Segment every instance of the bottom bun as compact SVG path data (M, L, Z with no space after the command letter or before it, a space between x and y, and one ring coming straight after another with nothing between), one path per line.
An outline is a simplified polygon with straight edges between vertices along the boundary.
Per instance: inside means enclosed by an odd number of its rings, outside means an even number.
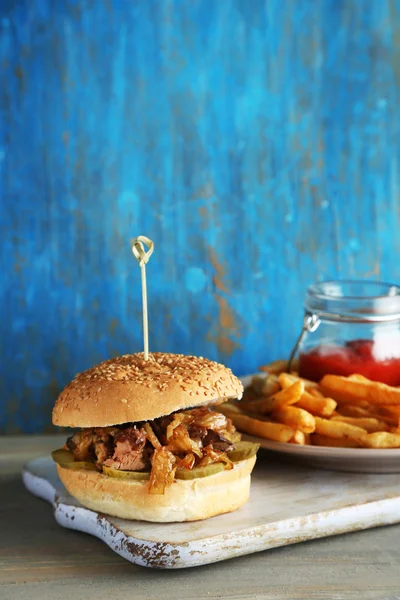
M126 519L156 522L178 522L199 520L236 510L248 500L250 488L250 475L256 460L256 456L234 464L234 468L207 477L190 480L177 480L165 490L164 495L148 494L149 481L139 482L113 478L94 471L67 469L57 465L59 475L68 492L84 506L95 511Z

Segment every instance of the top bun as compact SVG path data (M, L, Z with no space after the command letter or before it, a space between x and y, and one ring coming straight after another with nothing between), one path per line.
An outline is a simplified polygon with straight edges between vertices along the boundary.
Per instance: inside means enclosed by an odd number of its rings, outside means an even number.
M208 404L215 404L229 398L240 398L244 390L240 381L233 375L231 370L220 364L201 357L156 352L149 355L149 360L145 361L143 353L129 354L107 360L77 375L65 388L57 399L53 412L53 423L60 426L73 427L102 427L131 422L146 421L170 414L175 411Z

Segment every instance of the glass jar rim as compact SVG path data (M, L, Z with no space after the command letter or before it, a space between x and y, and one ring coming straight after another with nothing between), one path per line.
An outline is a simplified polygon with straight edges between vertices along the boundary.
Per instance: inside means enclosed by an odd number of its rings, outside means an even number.
M400 286L390 283L374 281L352 280L330 280L311 285L307 290L305 304L306 311L333 320L345 319L363 321L370 321L400 319Z

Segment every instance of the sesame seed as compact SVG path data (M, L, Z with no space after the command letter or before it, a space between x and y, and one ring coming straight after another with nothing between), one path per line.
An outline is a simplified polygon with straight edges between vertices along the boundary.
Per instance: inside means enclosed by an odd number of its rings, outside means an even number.
M65 389L61 397L63 403L61 412L69 406L71 401L96 403L98 399L96 395L104 388L99 384L106 381L107 389L111 383L119 381L119 385L124 385L124 389L132 383L160 393L173 388L176 382L182 393L191 396L196 395L204 397L241 395L242 386L238 379L233 375L231 370L218 363L209 360L203 357L196 357L179 354L151 353L147 362L142 352L135 354L125 354L119 357L107 360L82 373L76 375L72 381ZM74 409L80 411L79 405L74 404ZM129 403L124 397L120 402Z

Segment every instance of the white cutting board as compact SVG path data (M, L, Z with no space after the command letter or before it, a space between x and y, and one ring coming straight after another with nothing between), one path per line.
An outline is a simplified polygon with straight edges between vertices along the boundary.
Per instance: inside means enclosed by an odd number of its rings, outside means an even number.
M30 492L54 505L56 521L62 526L92 534L105 542L113 550L132 563L155 568L182 568L202 565L268 549L331 535L400 522L400 475L381 475L342 473L316 470L276 463L261 451L253 474L250 500L244 507L233 513L191 523L157 524L124 520L100 514L84 508L68 494L59 479L51 457L34 459L23 468L23 482Z

